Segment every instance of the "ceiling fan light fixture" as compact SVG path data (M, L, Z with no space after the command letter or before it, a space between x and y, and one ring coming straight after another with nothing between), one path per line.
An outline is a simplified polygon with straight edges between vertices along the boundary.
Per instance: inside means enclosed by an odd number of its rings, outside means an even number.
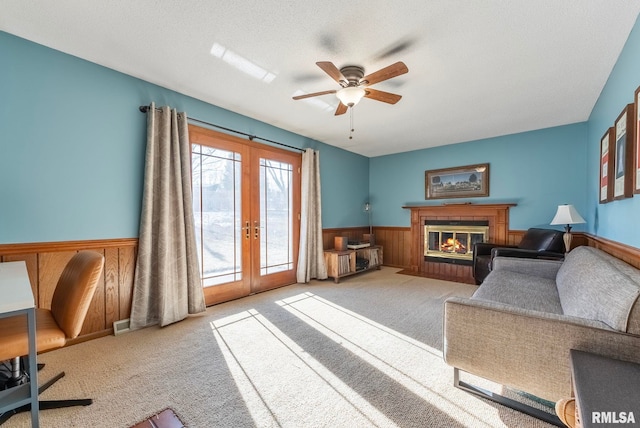
M364 88L355 86L348 86L337 91L336 95L340 102L346 106L351 107L355 106L362 99L366 93Z

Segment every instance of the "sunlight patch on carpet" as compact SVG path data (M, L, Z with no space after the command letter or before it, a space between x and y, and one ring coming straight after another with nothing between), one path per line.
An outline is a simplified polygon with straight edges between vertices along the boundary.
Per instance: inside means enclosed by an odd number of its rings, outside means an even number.
M333 416L338 421L348 415L353 427L387 426L391 427L398 426L331 372L257 311L249 310L211 323L213 334L222 352L230 371L257 426L280 426L283 421L293 422L293 426L308 426L318 420L325 420L330 427ZM280 381L274 382L273 375L277 374ZM259 355L264 358L251 358L250 355ZM287 373L284 384L282 373Z
M306 323L403 386L417 396L421 397L431 405L448 414L461 423L474 416L446 397L444 390L430 386L429 377L437 377L442 375L443 363L442 352L429 346L309 292L276 302ZM478 420L479 425L485 424Z
M330 308L330 313L340 315L349 322L348 317L352 317L362 325L377 329L385 335L390 335L401 341L403 341L410 345L430 353L438 358L442 358L442 351L436 349L374 321L323 298L312 293L306 292L292 297L275 302L284 307L288 306L302 312L301 309L311 302L320 303L320 305L312 304L314 310L321 310L326 309L325 306Z

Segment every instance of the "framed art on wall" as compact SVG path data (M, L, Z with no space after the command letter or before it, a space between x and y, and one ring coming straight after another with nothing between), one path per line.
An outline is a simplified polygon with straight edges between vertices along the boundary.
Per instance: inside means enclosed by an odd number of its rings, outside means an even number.
M634 193L640 193L640 124L639 126L640 118L640 87L638 87L635 92L634 100L635 116L634 124L635 128L635 135L634 148L635 152L634 159Z
M457 198L470 197L482 197L489 196L489 163L425 171L425 199Z
M634 162L635 111L634 104L628 104L619 115L615 122L615 146L610 149L614 149L614 169L613 173L614 193L614 199L623 199L633 196Z
M613 186L612 181L614 165L613 156L614 151L610 149L613 142L614 142L615 134L614 128L610 127L601 138L600 145L600 179L599 190L600 194L599 199L599 203L606 203L613 200Z

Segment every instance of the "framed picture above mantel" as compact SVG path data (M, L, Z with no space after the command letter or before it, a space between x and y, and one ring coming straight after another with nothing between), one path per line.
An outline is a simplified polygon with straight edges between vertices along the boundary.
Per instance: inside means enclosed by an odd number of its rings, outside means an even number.
M489 163L479 164L425 171L425 199L461 198L480 197L484 197L489 196Z

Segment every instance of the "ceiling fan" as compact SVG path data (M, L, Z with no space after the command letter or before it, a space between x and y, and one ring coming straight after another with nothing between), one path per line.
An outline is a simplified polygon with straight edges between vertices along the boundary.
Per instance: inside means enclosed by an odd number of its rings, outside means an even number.
M336 94L340 102L335 112L335 115L341 115L347 112L348 108L357 104L363 97L391 104L395 104L401 99L400 95L395 94L370 88L369 86L398 76L408 72L407 66L402 62L398 62L365 76L363 67L350 65L338 69L332 62L324 61L316 63L319 67L340 85L342 89L336 90L331 90L295 96L292 98L296 100L329 94Z

